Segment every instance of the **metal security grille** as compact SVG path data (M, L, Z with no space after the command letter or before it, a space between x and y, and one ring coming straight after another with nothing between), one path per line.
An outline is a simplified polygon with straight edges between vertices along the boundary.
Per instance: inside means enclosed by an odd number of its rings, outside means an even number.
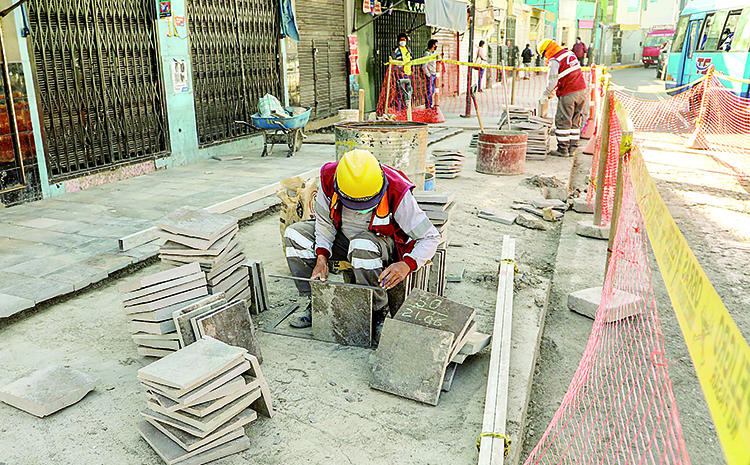
M280 69L280 25L279 2L275 0L193 0L188 3L188 23L189 27L199 142L201 146L240 137L253 131L245 126L236 124L237 120L250 121L250 116L256 112L258 99L269 92L281 100L283 96Z
M421 57L426 49L427 43L431 37L431 28L425 25L425 14L399 10L394 10L392 15L383 15L375 21L376 45L375 59L377 60L377 95L380 95L382 85L387 74L387 67L388 58L393 50L397 45L397 37L399 33L408 32L410 39L408 45L414 58Z
M152 0L122 0L116 3L105 0L29 0L28 10L38 98L41 108L48 167L53 182L119 164L154 156L167 150L168 142L164 90L157 40L156 19L156 3Z
M302 106L311 107L314 118L322 118L336 114L338 110L348 107L348 66L347 61L348 43L345 37L344 0L306 0L296 2L296 11L300 35L300 42L298 46L300 69L300 89Z

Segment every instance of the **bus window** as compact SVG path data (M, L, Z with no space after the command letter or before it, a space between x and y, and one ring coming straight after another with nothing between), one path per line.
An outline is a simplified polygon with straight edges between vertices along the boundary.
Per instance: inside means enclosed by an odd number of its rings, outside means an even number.
M737 24L737 28L730 48L735 51L750 51L750 7L746 7L743 11L741 16Z
M688 59L692 58L698 41L698 33L701 27L702 20L694 20L690 22L690 29L688 37L687 50L687 57Z
M677 53L682 52L686 34L689 16L682 16L679 20L676 30L675 37L672 46L671 53Z
M708 14L705 21L700 37L697 50L700 51L714 51L718 50L718 41L727 16L727 11L719 11L719 12Z
M725 26L719 40L719 45L718 49L722 51L730 51L735 32L742 12L742 10L735 10L730 12L727 18Z

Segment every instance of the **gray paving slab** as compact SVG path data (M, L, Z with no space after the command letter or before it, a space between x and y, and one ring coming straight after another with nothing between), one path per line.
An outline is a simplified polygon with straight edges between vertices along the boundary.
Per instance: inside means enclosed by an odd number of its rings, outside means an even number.
M72 284L74 287L74 291L78 291L92 284L103 280L108 277L108 272L101 268L87 266L80 264L71 264L58 269L41 277L52 279L58 282Z
M22 283L3 289L2 293L32 300L37 304L41 303L47 300L63 295L74 292L75 288L72 284L55 281L50 279L30 277L27 277Z
M0 400L8 404L39 417L47 416L79 401L87 394L95 388L99 381L96 377L68 368L52 365L46 368L39 370L0 389Z
M124 268L135 262L135 258L124 254L104 253L95 256L81 262L82 265L100 268L106 270L109 275Z
M35 305L35 301L24 298L0 293L0 318L4 318L9 317L27 309L31 308Z
M58 226L64 223L64 221L47 218L36 218L18 222L19 225L26 227L41 229L46 229L52 226Z
M193 320L194 326L198 331L201 338L208 336L232 346L245 348L249 353L255 355L262 363L262 357L260 347L246 301L238 300L225 307L200 316Z
M312 333L314 339L350 346L367 347L371 346L372 316L373 308L372 304L373 290L340 285L329 282L314 281L310 283L312 294L311 298L312 310Z
M24 262L29 261L30 257L24 254L20 253L2 253L0 256L0 269L4 269L15 265Z
M6 272L35 277L42 277L69 265L69 262L59 260L49 257L38 258L7 268Z

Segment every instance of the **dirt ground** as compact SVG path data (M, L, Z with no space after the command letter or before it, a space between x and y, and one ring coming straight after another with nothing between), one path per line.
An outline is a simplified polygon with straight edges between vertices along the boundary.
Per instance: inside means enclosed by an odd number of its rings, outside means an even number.
M263 368L279 413L272 419L260 419L246 429L253 445L249 450L217 462L227 464L253 463L274 464L408 464L473 463L477 456L475 442L481 427L490 350L471 358L458 368L452 390L441 395L439 406L433 407L369 389L369 359L373 351L259 332L259 337L264 359ZM131 340L116 285L123 278L111 280L72 297L0 324L0 386L50 363L63 364L101 377L102 384L82 401L43 420L0 403L0 463L19 465L44 464L160 464L160 460L134 428L146 397L135 376L138 369L154 360L138 356ZM513 200L540 198L539 189L527 185L523 179L534 174L553 175L567 183L573 160L551 158L545 162L529 162L525 176L493 177L474 172L475 157L470 151L464 173L457 180L437 180L438 190L457 192L457 204L451 228L452 243L448 253L449 266L463 262L467 269L462 283L448 283L446 296L476 308L479 331L491 332L496 296L498 260L504 234L517 238L516 259L528 287L536 276L551 279L560 225L544 232L491 222L475 216L480 209L507 210ZM266 273L287 273L279 235L277 214L272 214L240 229L248 257L263 260ZM297 297L292 282L270 278L268 284L272 309L255 320L260 329L278 317ZM471 134L466 131L429 148L468 148ZM528 294L518 293L516 305L543 305ZM151 264L133 274L141 277L156 272L161 264Z

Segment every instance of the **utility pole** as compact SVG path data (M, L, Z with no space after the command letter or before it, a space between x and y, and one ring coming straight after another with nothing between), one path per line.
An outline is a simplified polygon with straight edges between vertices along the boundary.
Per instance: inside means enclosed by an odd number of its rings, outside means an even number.
M468 61L473 62L474 36L476 12L476 0L471 1L469 37ZM473 68L472 66L468 66L467 75L466 102L464 116L467 117L471 116L471 92Z
M600 0L596 0L595 5L595 13L592 31L592 38L591 42L595 50L597 46L597 33L599 26L599 11L601 7ZM600 57L594 56L593 62L596 62Z

